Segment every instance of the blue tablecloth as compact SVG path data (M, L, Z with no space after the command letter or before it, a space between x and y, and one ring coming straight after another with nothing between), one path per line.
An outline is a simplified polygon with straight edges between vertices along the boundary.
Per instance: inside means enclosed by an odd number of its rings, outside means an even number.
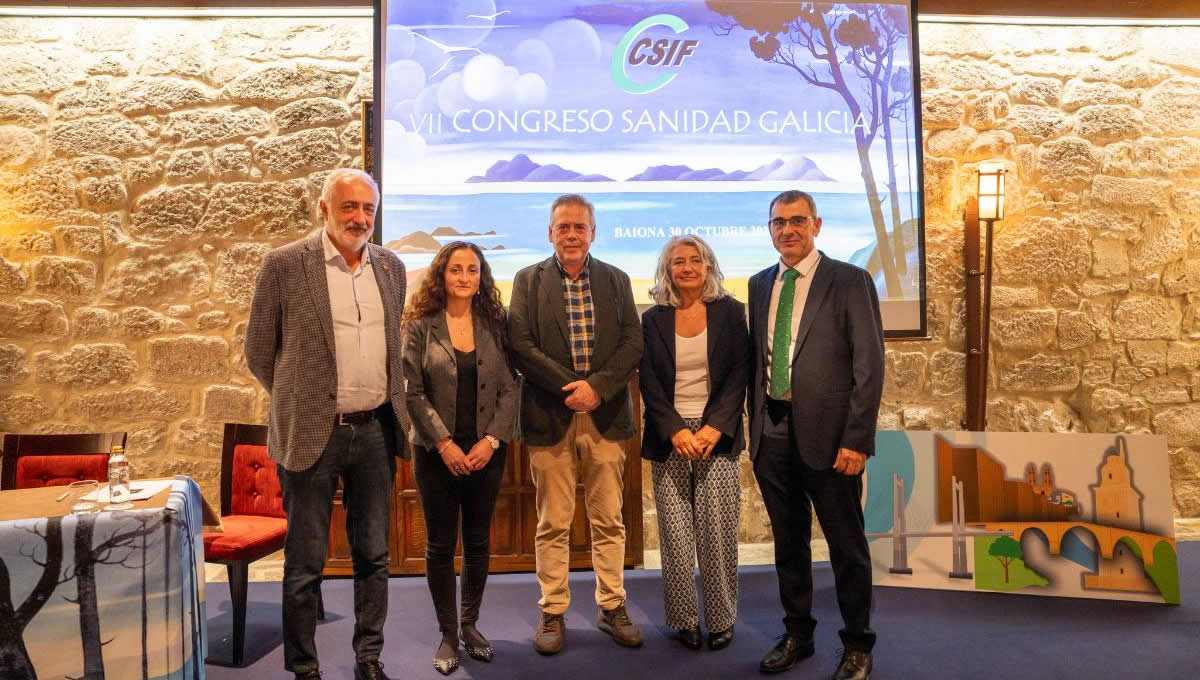
M192 680L204 677L207 646L205 619L201 494L197 484L189 478L176 478L164 508L0 522L0 678L16 680L25 678L166 679Z

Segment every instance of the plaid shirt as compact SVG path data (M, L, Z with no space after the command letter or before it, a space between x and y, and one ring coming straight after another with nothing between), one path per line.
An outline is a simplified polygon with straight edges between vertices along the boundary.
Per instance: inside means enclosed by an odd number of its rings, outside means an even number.
M582 376L588 376L591 372L591 361L595 340L595 318L591 291L589 270L590 254L578 278L571 280L556 257L555 261L561 275L568 322L568 338L571 349L574 370Z

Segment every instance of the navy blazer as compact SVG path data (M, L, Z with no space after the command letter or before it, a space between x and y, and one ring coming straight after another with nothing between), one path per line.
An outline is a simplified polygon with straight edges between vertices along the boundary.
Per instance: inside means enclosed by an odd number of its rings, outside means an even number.
M748 376L748 337L744 304L727 296L708 303L706 310L709 395L700 421L719 430L723 435L712 450L713 455L737 456L745 449L743 414ZM645 410L641 456L649 460L666 461L672 450L671 435L687 427L673 405L676 376L675 307L657 304L642 315L644 349L639 372L639 385Z
M792 422L795 449L808 466L818 471L831 468L841 447L873 456L884 373L883 333L876 287L869 274L862 269L821 254L802 313L791 364ZM767 325L772 288L779 263L756 274L748 281L752 376L749 393L751 459L758 458L768 387Z

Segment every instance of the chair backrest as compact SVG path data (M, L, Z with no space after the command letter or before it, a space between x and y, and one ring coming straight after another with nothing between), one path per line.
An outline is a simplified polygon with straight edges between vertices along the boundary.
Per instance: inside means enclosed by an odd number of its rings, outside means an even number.
M222 515L255 515L284 518L281 486L276 471L276 464L267 455L267 426L229 423L225 427L222 451L221 494Z
M3 458L0 467L0 489L10 489L65 485L77 480L94 479L102 482L106 480L109 453L114 445L125 446L126 432L111 433L69 434L5 434L3 441Z

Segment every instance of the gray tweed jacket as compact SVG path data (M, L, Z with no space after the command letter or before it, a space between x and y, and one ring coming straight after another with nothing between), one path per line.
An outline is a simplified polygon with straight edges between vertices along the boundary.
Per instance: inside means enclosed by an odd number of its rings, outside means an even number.
M332 431L336 409L337 378L334 336L320 232L314 235L268 252L262 261L246 331L245 352L248 367L270 395L268 455L289 471L303 471L318 460ZM387 350L388 391L396 427L397 456L408 457L407 434L409 427L401 362L401 323L406 290L405 265L388 249L368 243L373 269L384 307Z

